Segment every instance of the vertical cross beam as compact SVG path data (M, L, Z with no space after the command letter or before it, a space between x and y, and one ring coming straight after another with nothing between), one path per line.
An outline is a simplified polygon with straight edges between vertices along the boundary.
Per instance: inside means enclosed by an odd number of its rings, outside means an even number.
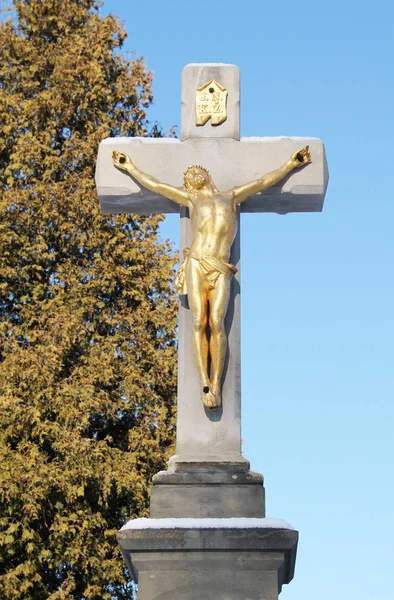
M233 244L230 262L239 269L231 282L231 295L225 321L226 333L228 337L228 347L222 385L223 406L216 412L210 412L201 404L201 385L193 353L193 318L186 299L181 298L179 317L179 358L177 443L176 456L172 460L178 463L190 462L237 463L247 464L241 453L240 309L240 235L238 226L238 234ZM221 142L239 141L239 104L240 100L239 69L232 65L199 64L185 66L182 76L182 101L181 140L200 150L203 141L208 142L205 160L201 159L199 164L208 167L220 152ZM195 114L196 90L211 80L215 80L228 91L227 108L227 120L218 126L213 126L210 120L203 126L197 126ZM190 247L192 242L191 230L188 209L181 209L181 248ZM198 152L192 152L197 156Z

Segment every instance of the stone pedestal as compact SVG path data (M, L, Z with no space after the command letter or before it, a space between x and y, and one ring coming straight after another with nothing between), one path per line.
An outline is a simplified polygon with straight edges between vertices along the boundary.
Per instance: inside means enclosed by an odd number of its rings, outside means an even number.
M229 462L215 463L188 463L170 462L168 471L158 473L153 479L153 486L151 491L150 514L151 518L218 518L243 517L247 518L256 517L261 518L265 517L265 494L262 475L249 471L249 464L245 459L244 462L233 463Z
M158 528L145 528L144 518L132 522L132 529L123 528L118 534L118 540L126 563L140 589L138 600L277 600L283 584L290 582L293 577L298 537L297 532L287 528L287 524L263 519L204 519L199 522L187 519L171 519L149 520L151 525ZM268 526L278 524L283 527Z

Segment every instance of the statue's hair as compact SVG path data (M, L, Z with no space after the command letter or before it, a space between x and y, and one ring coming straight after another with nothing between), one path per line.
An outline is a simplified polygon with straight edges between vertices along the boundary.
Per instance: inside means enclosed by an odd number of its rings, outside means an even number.
M189 172L194 170L195 169L199 169L203 171L210 177L210 174L208 170L200 165L194 165L192 166L187 168L187 169L184 173L184 184L185 188L189 188L189 184L186 177Z

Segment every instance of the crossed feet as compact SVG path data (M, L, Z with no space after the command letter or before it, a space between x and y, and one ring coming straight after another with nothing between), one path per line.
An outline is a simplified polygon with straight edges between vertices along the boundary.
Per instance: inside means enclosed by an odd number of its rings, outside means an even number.
M208 385L204 385L202 392L202 401L205 407L209 410L213 412L219 409L221 405L221 397L220 390L216 390Z

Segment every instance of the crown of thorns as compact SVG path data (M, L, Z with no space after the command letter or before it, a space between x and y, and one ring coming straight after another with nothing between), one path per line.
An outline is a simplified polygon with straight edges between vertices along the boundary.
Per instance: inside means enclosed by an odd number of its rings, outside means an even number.
M210 177L210 174L208 170L200 165L194 165L192 166L187 168L187 169L184 173L184 186L187 188L189 184L186 178L187 174L191 171L195 169L199 169L203 171Z

